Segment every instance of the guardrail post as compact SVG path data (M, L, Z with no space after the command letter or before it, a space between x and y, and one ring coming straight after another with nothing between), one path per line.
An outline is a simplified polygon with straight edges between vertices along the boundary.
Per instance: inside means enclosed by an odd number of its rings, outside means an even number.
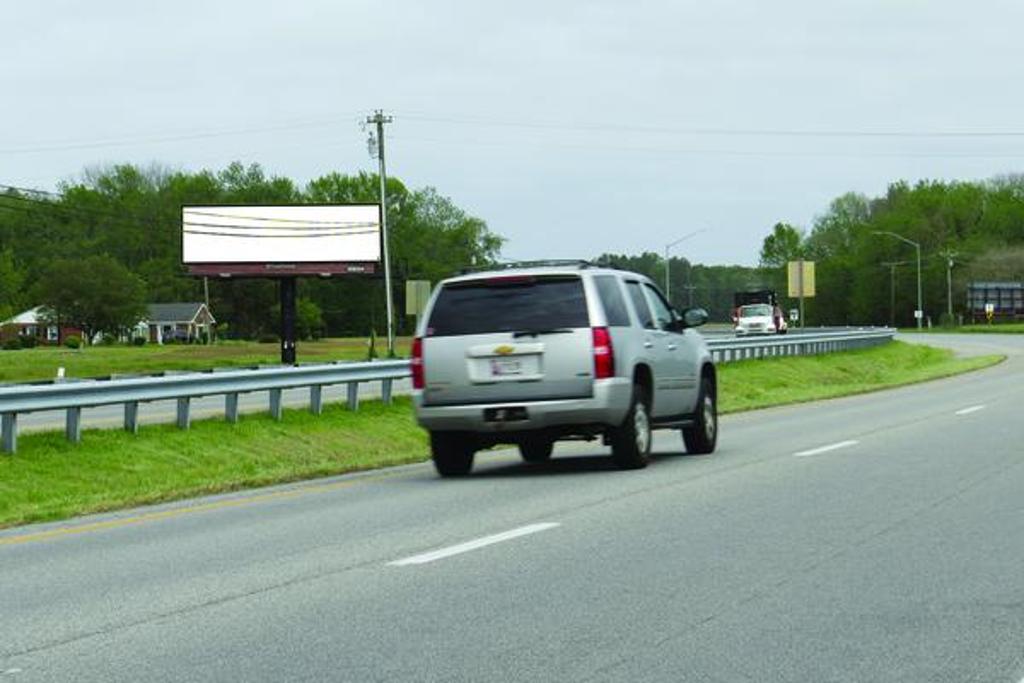
M138 430L138 407L139 405L137 401L124 403L124 430L133 434L137 434Z
M81 439L81 407L72 407L66 409L66 436L67 440L73 443L80 443Z
M0 428L2 428L2 446L4 452L11 453L15 453L17 448L17 413L3 413L0 419Z
M190 428L190 397L182 397L177 399L177 417L176 421L177 425L180 429L187 430Z
M280 421L283 415L282 400L282 389L271 389L269 392L269 406L271 415L274 420Z
M383 379L382 382L382 402L386 405L391 405L392 401L392 385L393 381L390 379Z
M225 418L228 423L237 423L239 418L239 411L238 407L239 395L236 391L235 393L229 393L225 395Z
M349 382L347 385L347 406L349 410L358 410L359 403L358 390L359 386L358 382Z
M320 385L314 385L310 387L310 412L315 415L320 415L323 409L322 398L322 391L323 387Z

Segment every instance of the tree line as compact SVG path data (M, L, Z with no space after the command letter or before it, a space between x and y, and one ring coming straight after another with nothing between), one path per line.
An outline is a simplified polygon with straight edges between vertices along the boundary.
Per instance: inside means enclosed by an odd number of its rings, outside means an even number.
M917 302L916 248L893 234L920 245L924 316L936 324L953 322L966 312L966 287L971 281L1024 281L1024 175L1009 175L978 182L923 181L913 184L902 181L890 184L885 195L873 198L851 192L834 199L826 211L815 219L809 230L778 222L764 240L759 260L767 278L781 292L785 292L785 263L801 258L816 261L816 296L806 302L807 320L815 324L840 325L866 324L912 326ZM945 319L952 308L953 320Z
M766 288L776 290L785 309L797 308L797 300L787 295L786 263L802 258L816 262L816 295L804 301L807 325L884 325L913 326L917 299L916 248L886 232L920 244L924 316L937 325L967 318L966 284L985 281L1024 282L1024 175L1006 175L979 182L949 181L893 182L882 197L871 197L853 192L840 195L805 229L783 222L776 223L763 240L758 267L698 265L681 258L670 259L670 299L678 309L698 304L708 310L713 321L730 320L734 291ZM654 252L635 255L604 254L598 259L645 274L664 287L666 260ZM954 320L946 320L951 307Z
M269 175L257 164L233 163L223 170L190 172L122 165L86 173L80 181L61 185L59 194L49 195L9 188L0 193L0 320L39 304L88 333L116 333L135 324L144 315L146 303L204 300L203 281L186 275L181 264L180 206L191 204L249 204L362 203L379 201L379 181L376 175L332 173L316 178L302 187L289 178ZM389 230L397 312L404 312L404 282L409 279L439 280L471 265L495 261L503 241L479 218L471 216L433 188L408 189L398 178L387 179ZM305 336L367 335L384 329L384 287L381 275L323 279L302 278L299 282L299 332ZM260 279L209 279L210 308L221 324L221 333L240 338L258 338L278 331L276 283ZM399 331L409 331L412 321L398 316Z

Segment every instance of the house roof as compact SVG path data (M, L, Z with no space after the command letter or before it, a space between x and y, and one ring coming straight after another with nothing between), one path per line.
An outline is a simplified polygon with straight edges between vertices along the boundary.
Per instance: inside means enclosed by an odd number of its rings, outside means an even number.
M3 321L3 324L36 325L40 323L40 312L41 306L35 307Z
M184 302L180 303L169 303L149 304L147 316L149 323L185 323L194 321L205 306L203 302Z

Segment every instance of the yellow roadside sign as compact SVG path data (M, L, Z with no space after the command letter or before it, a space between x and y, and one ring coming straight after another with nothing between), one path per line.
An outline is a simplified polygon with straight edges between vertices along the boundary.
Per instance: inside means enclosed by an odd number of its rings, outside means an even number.
M788 297L815 297L815 262L811 261L800 260L798 261L791 261L787 263L788 285Z
M431 292L431 282L424 280L408 280L406 283L406 314L418 316L422 313L429 299Z

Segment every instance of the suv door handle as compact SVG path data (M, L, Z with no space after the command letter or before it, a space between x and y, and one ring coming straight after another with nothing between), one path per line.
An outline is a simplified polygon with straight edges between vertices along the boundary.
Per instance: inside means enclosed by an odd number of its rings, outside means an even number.
M676 344L672 343L671 343L666 346L667 350L672 351L676 350L677 348Z
M643 344L644 348L647 349L653 348L654 344L650 341L649 340L645 340Z

